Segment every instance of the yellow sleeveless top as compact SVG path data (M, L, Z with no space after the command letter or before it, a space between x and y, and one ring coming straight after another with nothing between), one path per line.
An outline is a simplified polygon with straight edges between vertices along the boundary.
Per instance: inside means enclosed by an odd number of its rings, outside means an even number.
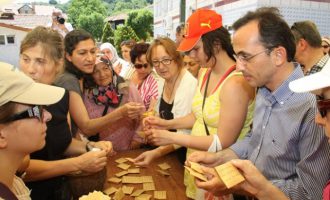
M235 71L228 75L224 80L219 86L214 93L205 98L205 103L204 108L202 113L203 94L201 94L201 88L204 77L206 75L207 69L202 67L201 71L201 75L199 80L199 84L192 102L192 110L195 116L196 120L191 131L191 135L196 136L205 136L207 135L204 124L203 119L203 115L206 124L208 128L210 135L217 134L217 130L219 117L219 112L221 107L219 99L220 92L223 85L227 80L234 76L242 76L242 73ZM186 195L190 198L194 199L196 194L196 187L194 183L194 179L185 169L184 179L184 183L186 186ZM242 130L238 139L242 139L250 129L250 126L253 120L253 115L255 100L249 104L247 116ZM194 150L188 147L187 152L187 158Z

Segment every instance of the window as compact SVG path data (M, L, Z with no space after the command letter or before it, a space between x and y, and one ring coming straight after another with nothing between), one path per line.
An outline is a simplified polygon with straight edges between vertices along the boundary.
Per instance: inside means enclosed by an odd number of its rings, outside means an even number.
M13 35L7 35L7 44L15 44L15 36Z
M5 45L6 44L5 40L5 36L4 35L0 35L0 45Z

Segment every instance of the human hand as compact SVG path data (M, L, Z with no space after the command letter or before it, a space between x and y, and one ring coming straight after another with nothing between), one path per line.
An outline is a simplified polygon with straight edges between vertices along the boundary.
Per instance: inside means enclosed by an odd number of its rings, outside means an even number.
M114 70L117 75L119 75L122 69L122 65L123 64L119 63L115 66L114 65Z
M160 155L157 151L157 150L153 149L155 150L146 151L141 154L134 159L134 164L138 166L146 166L150 164L153 160L159 157L160 157Z
M145 135L148 142L154 145L161 146L171 144L173 144L173 138L175 137L174 135L175 133L165 130L150 129L150 130L145 131Z
M185 165L186 164L188 166L190 165L189 161L195 162L206 166L213 167L217 166L219 161L218 162L218 157L216 153L207 152L203 151L196 151L192 153L187 157Z
M207 181L203 181L198 179L199 178L195 178L195 183L197 187L205 190L211 193L216 196L221 196L226 194L231 193L231 190L228 190L222 181L217 174L217 173L214 168L204 167L206 166L201 166L201 170L202 170L204 175L207 177Z
M247 193L253 196L259 197L266 196L266 198L268 194L274 194L274 196L277 192L281 193L279 190L270 192L268 189L273 189L278 190L274 187L273 187L272 183L268 181L250 160L244 160L236 159L231 161L232 164L240 170L245 179L245 181L235 187L237 190L241 190L245 191L242 193ZM277 198L280 199L282 198Z
M100 149L105 150L107 155L110 156L108 155L112 154L113 150L113 147L112 142L108 141L101 141L97 142L89 142L92 143L92 147L93 146Z
M144 130L153 129L169 129L168 124L168 120L165 120L159 117L155 116L150 116L145 118L144 117L142 124L143 124L143 128Z
M124 116L126 116L130 118L131 119L138 119L141 115L144 110L145 107L142 104L134 102L130 102L123 105L124 112Z
M106 151L104 150L100 150L102 151L90 151L79 156L75 158L75 161L74 161L80 171L89 173L93 173L97 172L101 170L106 166L107 162Z

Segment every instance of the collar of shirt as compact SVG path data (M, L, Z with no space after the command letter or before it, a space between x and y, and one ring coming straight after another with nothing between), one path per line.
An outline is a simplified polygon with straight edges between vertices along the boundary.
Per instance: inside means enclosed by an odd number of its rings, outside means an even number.
M288 100L290 96L292 96L293 93L294 92L289 89L289 83L294 80L298 79L304 76L300 66L298 63L294 63L295 69L290 75L275 91L271 92L265 87L263 87L259 88L260 92L260 93L264 98L264 99L270 103L270 105L275 105L273 104L277 103L281 105L285 104L286 100Z
M323 67L324 67L327 62L329 58L329 55L328 54L324 55L315 65L313 65L311 69L306 72L305 76L321 71ZM302 70L304 70L304 68L305 67L301 66Z

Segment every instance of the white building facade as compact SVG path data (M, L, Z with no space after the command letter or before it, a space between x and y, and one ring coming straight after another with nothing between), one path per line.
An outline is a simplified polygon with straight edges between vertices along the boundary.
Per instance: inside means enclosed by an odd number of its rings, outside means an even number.
M239 18L249 11L253 11L260 7L268 6L277 7L287 22L291 26L295 21L311 20L317 25L321 35L330 35L330 0L186 0L185 13L186 19L190 16L193 11L199 8L205 8L212 9L221 14L223 18L223 22L224 26L229 27ZM154 0L154 37L163 36L167 36L173 39L175 38L175 29L180 23L180 4L181 0Z
M9 26L5 24L1 23L0 24L0 61L3 62L9 63L17 67L19 66L19 51L21 42L24 38L30 29L23 28L14 26Z

